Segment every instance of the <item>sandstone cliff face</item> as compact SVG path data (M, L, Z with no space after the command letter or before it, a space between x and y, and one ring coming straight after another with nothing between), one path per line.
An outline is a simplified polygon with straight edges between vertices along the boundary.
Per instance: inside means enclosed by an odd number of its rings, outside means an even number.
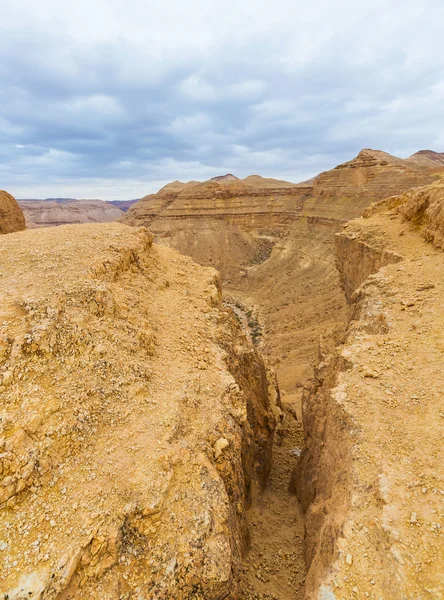
M13 196L2 190L0 190L0 234L4 234L11 233L25 229L25 219L22 211Z
M169 248L153 246L151 234L142 228L131 230L117 223L38 229L1 238L0 343L0 592L10 600L96 598L190 598L221 599L233 592L247 536L244 515L253 486L264 486L270 466L270 451L279 400L274 377L223 306L216 271L198 266Z
M444 557L440 534L444 525L439 507L443 488L441 427L439 415L443 414L444 375L442 369L444 347L442 343L444 292L443 282L444 260L439 234L444 204L443 184L435 184L376 204L367 211L366 218L350 222L337 237L337 261L350 307L350 321L344 339L336 339L337 347L323 343L314 383L305 390L303 408L306 445L292 481L306 510L306 556L309 567L306 595L310 600L360 597L401 599L408 598L442 598L444 587L440 572ZM436 248L424 241L423 236L436 244Z
M75 200L64 203L41 200L20 200L19 203L24 213L29 228L55 226L71 224L111 222L120 218L125 213L117 207L109 203L98 200Z

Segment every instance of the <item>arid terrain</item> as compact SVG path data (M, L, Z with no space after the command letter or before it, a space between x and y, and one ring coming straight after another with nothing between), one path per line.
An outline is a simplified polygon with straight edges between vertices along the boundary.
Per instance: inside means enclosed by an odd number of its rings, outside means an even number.
M337 347L325 345L313 384L305 389L303 410L306 446L294 475L294 485L306 511L306 556L309 567L306 590L306 598L387 598L399 600L407 598L442 598L444 594L443 576L444 546L442 538L444 481L443 464L444 373L442 368L444 357L443 333L444 329L444 184L438 183L381 202L365 212L365 218L350 222L337 237L337 264L349 305L349 321L345 336Z
M334 255L334 237L344 222L360 215L370 203L419 185L430 183L438 178L433 168L408 160L402 160L380 151L363 150L355 159L320 175L307 183L295 184L252 176L243 180L223 179L197 184L176 182L165 187L157 194L146 197L129 209L122 221L131 225L145 225L153 232L157 240L191 256L199 264L215 266L221 273L225 296L254 313L263 331L263 349L277 370L281 389L285 393L294 394L301 383L312 375L316 360L319 335L345 321L346 301L339 287Z
M442 427L444 413L443 342L444 320L444 154L425 149L404 160L378 150L363 149L354 159L300 184L252 175L241 180L231 173L202 182L173 182L118 214L119 223L94 223L25 230L20 207L7 194L0 209L0 265L0 590L8 600L40 599L167 600L352 600L431 600L444 598Z
M98 200L53 199L55 200L19 200L18 202L24 213L28 229L29 228L55 226L69 224L112 222L120 218L124 214L118 205Z
M233 587L247 541L245 514L253 488L264 486L269 470L275 418L280 412L275 379L246 338L230 312L223 308L217 274L213 269L203 268L168 248L152 246L152 236L144 229L130 229L118 223L38 229L1 238L0 367L1 437L0 589L5 598L133 598L136 589L140 598L224 598Z

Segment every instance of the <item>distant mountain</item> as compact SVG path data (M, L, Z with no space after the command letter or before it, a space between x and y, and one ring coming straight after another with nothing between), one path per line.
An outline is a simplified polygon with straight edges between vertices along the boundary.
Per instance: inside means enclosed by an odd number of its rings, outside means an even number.
M127 212L130 207L134 204L140 200L138 199L134 199L130 200L115 200L107 201L108 203L113 205L118 208L124 212Z
M46 198L44 199L33 198L29 199L19 199L16 201L21 202L54 202L62 204L73 202L78 202L79 200L72 198Z
M226 181L230 181L237 180L239 179L235 176L229 173L230 174L228 174L221 176L216 176L210 179L210 181L215 181L219 183Z
M428 166L433 167L435 166L440 167L444 167L444 153L440 153L435 151L429 150L421 150L409 157L407 160L422 164Z
M52 200L48 199L42 200L18 200L18 204L22 209L26 219L27 227L31 228L83 223L104 222L110 222L118 219L123 215L123 211L117 206L112 203L99 200L84 200L64 199Z
M104 202L108 204L112 204L114 207L118 208L124 212L126 212L132 205L136 203L140 199L124 200L112 200L90 199L84 199L64 198L59 198L31 199L19 199L18 201L22 203L33 203L38 202L43 203L54 202L58 204L83 203L88 204L92 202Z

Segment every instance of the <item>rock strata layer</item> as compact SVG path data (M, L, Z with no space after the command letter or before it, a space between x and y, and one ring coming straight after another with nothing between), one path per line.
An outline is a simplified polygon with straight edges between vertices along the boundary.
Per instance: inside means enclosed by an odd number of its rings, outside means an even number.
M116 205L99 200L73 200L62 202L43 200L19 200L19 203L24 213L29 228L55 226L70 224L93 223L111 222L117 220L125 213Z
M345 322L346 306L344 295L340 289L334 256L334 235L346 221L360 215L370 203L405 191L413 186L423 186L439 178L428 166L397 158L381 151L365 149L354 159L301 184L269 179L254 175L241 180L228 180L169 184L157 194L147 196L129 210L122 220L129 225L147 225L160 243L171 246L202 264L215 266L221 273L225 292L228 297L255 311L263 332L262 349L275 365L282 389L294 394L298 385L313 373L313 366L317 359L317 347L320 334Z
M0 234L4 234L11 233L25 229L25 219L22 211L14 197L5 191L0 190Z
M344 338L336 345L322 344L314 382L304 390L303 410L306 444L292 481L306 511L306 556L309 567L306 594L308 599L389 598L395 600L410 598L442 598L444 594L442 571L444 560L442 498L444 494L442 428L444 412L444 348L442 334L444 327L444 256L443 252L444 184L436 183L383 201L367 209L364 219L351 221L337 237L337 263L349 305L349 324Z
M253 486L264 486L270 466L270 452L279 399L274 377L243 334L231 312L223 309L217 274L170 249L153 245L151 234L142 228L130 229L117 223L36 229L0 239L0 567L0 593L9 600L98 598L223 599L235 590L237 576L248 538L244 516Z

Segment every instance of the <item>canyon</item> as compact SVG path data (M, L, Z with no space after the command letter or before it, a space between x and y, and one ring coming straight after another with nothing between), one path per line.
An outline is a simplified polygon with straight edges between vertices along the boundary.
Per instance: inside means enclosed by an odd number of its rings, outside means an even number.
M240 180L233 179L183 184L176 182L165 187L157 194L147 196L130 208L121 220L130 225L145 225L152 231L159 243L168 245L191 257L198 263L215 267L220 271L226 298L239 303L254 313L263 330L261 349L269 358L277 371L281 390L289 395L299 393L301 383L313 374L313 366L316 362L319 335L345 321L346 301L340 289L334 255L334 237L344 222L360 215L370 203L414 187L431 183L439 177L432 168L412 161L399 159L384 152L365 149L354 159L320 175L306 183L296 184L253 176Z
M11 600L54 598L158 599L307 600L442 598L442 458L443 377L444 167L441 154L427 149L403 160L378 150L365 149L354 159L300 184L252 175L241 180L230 173L204 182L172 183L136 203L114 223L37 228L0 237L0 383L1 417L0 550L2 558L0 591Z

